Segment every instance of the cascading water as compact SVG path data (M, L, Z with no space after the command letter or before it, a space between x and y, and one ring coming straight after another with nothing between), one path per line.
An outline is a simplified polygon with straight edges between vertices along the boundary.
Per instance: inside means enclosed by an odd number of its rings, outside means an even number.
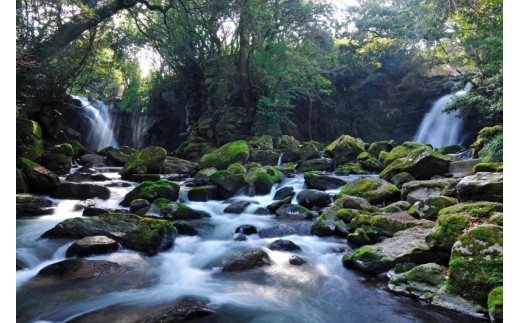
M455 97L466 95L470 91L472 87L471 83L467 83L464 89L453 94L449 94L442 97L435 101L430 111L424 117L419 127L413 140L420 143L431 144L434 148L438 148L445 146L457 144L461 144L461 133L463 125L462 119L458 117L458 113L443 113L443 111Z
M102 101L89 99L84 97L72 96L76 99L80 101L86 116L89 120L90 125L88 135L84 138L84 142L87 148L94 151L98 151L106 147L111 146L118 148L120 148L114 135L112 122L109 111L110 106L106 104Z
M282 166L283 168L283 163L282 159L283 157L283 153L280 153L277 163L277 167L281 168Z

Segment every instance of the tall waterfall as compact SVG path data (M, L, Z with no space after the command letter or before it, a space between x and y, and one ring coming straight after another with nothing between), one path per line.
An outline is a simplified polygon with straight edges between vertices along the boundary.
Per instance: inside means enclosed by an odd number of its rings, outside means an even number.
M414 137L414 141L432 145L435 148L439 148L445 146L457 144L461 144L461 134L463 123L462 119L458 118L458 113L453 112L448 114L442 112L455 97L465 95L470 91L472 87L471 83L467 83L464 89L459 91L454 94L449 94L442 97L435 101L431 109L424 117Z
M119 146L114 135L112 122L109 111L110 106L104 103L103 101L95 100L83 97L73 96L76 99L80 101L84 109L85 115L89 121L89 128L88 135L84 139L84 143L89 150L98 151L106 147L111 146L118 148Z

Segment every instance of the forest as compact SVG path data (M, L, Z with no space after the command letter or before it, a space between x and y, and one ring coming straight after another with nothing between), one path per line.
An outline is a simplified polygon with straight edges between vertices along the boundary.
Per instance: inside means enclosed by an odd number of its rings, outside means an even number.
M155 322L193 319L198 322L327 322L365 322L382 318L384 322L502 322L503 272L503 0L16 0L16 167L17 321L84 322Z

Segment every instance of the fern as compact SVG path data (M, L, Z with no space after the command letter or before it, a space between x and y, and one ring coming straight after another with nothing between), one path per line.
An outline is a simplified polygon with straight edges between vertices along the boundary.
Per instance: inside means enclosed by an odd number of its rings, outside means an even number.
M503 132L491 138L488 142L487 142L479 153L480 157L489 162L503 162Z

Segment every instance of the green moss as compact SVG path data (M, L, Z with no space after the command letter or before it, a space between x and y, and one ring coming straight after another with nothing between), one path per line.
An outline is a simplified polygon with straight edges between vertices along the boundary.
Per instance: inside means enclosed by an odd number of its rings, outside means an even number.
M234 174L245 174L247 170L246 169L242 164L238 163L233 163L228 166L227 171Z
M243 140L238 140L240 141L231 142L224 145L212 152L203 156L200 161L201 168L214 167L220 170L225 169L231 164L235 162L246 163L249 157L250 152L247 143Z
M497 212L489 218L488 223L497 224L495 225L503 226L503 215L501 212Z
M349 164L342 165L337 167L335 171L337 175L341 175L346 174L344 175L355 174L367 174L368 172L362 168L361 164L357 163L347 163Z
M129 206L132 201L136 199L145 199L151 203L155 200L159 198L166 198L173 201L177 200L180 187L178 184L171 182L166 181L152 182L148 181L140 184L127 194L123 200L120 204L124 206Z
M478 158L479 156L478 152L479 153L485 145L485 144L489 142L491 138L503 132L503 126L501 125L495 125L497 126L490 127L486 127L480 130L477 137L476 141L471 145L472 151L472 158Z
M503 286L500 286L495 288L490 292L488 296L487 303L488 310L491 314L494 311L497 306L503 306Z
M22 157L30 159L28 160L39 162L43 151L43 147L42 132L40 127L38 123L32 120L17 118L16 121L16 158Z
M389 156L390 153L386 151L381 151L378 156L378 160L385 165L387 165L386 160L386 159L390 157Z
M248 143L249 147L254 148L266 150L272 150L273 148L273 140L271 136L269 135L264 135L256 137L255 137L251 139Z
M442 155L434 151L431 147L419 144L420 146L413 150L409 151L405 148L406 154L390 162L391 157L387 158L385 162L386 167L379 175L379 177L388 180L397 174L403 172L408 172L417 179L423 179L431 177L432 174L448 172L449 162L449 158ZM423 164L427 157L430 161L427 165ZM395 147L393 151L400 147Z
M151 146L153 147L147 147L138 152L133 153L130 157L128 161L123 167L121 171L121 175L122 179L127 179L133 174L157 174L161 172L162 166L167 154L167 152L164 148Z
M401 145L394 148L387 154L384 154L384 164L387 165L391 164L393 162L398 159L406 156L412 151L418 148L424 147L424 145L420 143L414 142L406 142ZM379 157L380 161L381 159L381 155Z
M21 170L17 168L16 169L16 193L28 193L29 191L29 189L24 176Z
M336 212L336 217L341 220L345 221L346 223L350 223L357 215L361 214L368 215L369 213L370 212L360 210L356 210L352 209L342 208Z
M80 157L85 154L89 153L88 149L83 146L80 142L72 139L70 143L73 149L74 155L73 153L74 158L76 158Z
M361 197L367 199L371 203L380 203L387 200L396 199L400 194L400 192L395 185L385 182L379 179L367 178L360 178L346 184L342 187L340 191L339 196L346 195L356 196Z
M480 172L503 172L503 163L499 162L501 163L482 163L476 164L473 168L473 174Z
M429 263L431 264L420 265L413 268L409 271L403 274L405 278L411 281L418 282L426 283L433 286L439 285L445 282L446 276L444 269L445 268L437 264Z
M449 146L445 146L441 147L436 151L439 153L444 155L448 154L452 154L457 153L463 150L464 148L463 146L457 145L451 145Z
M321 236L325 236L332 235L334 232L334 223L330 221L328 221L326 215L322 214L314 221L311 227L311 233L315 235Z
M350 242L355 244L359 246L365 246L363 245L373 244L372 240L369 237L363 228L358 228L352 233L348 234L347 239Z
M277 168L273 166L264 166L265 171L270 175L271 179L274 183L280 183L283 181L284 177L283 173Z
M469 223L469 217L465 215L461 214L445 214L447 215L442 215L438 218L436 227L430 232L426 239L427 243L433 248L436 248L442 250L450 251L453 245L458 239L462 235L463 231Z
M417 218L432 220L436 220L440 210L445 208L456 204L457 200L454 198L443 196L437 196L435 197L431 197L425 200L416 202L409 210L409 214Z
M371 143L368 149L367 150L371 155L375 156L379 156L379 154L383 151L388 152L395 147L395 142L393 141L377 141L372 143Z
M327 146L324 150L324 154L328 157L334 158L338 164L342 164L351 161L355 160L358 155L363 151L364 151L364 147L361 141L354 138L348 135L341 135L340 137Z
M476 202L474 203L461 203L448 207L444 208L439 211L439 215L461 213L465 213L473 217L482 218L488 218L495 212L503 212L503 204L496 202Z

